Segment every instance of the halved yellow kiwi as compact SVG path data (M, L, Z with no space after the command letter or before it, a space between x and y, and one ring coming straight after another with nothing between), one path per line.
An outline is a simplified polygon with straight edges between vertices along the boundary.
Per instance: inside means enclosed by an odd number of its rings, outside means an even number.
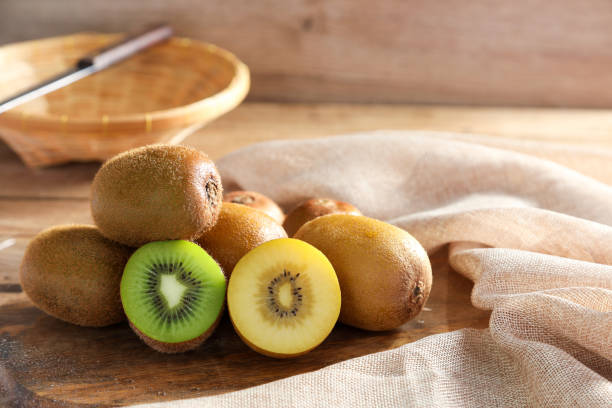
M302 355L316 347L329 335L337 320L340 312L341 298L338 280L331 264L321 252L309 244L299 240L287 238L281 238L264 243L247 253L236 265L229 280L227 300L230 317L236 331L246 344L256 351L271 357L284 358Z

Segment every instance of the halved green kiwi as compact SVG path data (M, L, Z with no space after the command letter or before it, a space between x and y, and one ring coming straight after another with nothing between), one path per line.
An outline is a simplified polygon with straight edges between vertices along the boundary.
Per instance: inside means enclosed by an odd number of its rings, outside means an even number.
M175 353L190 350L198 346L212 334L220 319L225 299L226 281L219 265L201 248L192 242L181 240L153 242L142 246L128 260L121 282L120 290L123 307L131 326L146 344L159 351L167 353Z

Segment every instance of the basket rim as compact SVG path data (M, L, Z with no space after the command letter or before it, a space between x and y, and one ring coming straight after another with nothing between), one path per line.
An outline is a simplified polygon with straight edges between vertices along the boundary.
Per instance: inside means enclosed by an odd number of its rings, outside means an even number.
M108 132L131 129L159 130L196 123L202 121L195 119L200 117L202 112L213 106L219 111L226 111L238 105L246 96L250 87L250 75L249 68L231 52L213 44L207 42L184 37L173 36L168 42L171 44L195 46L209 53L219 56L231 64L234 69L234 76L228 84L217 92L194 102L166 109L138 113L114 115L102 115L97 118L70 118L69 122L64 115L48 114L31 114L16 110L9 110L0 115L0 124L11 127L18 126L22 127L26 119L28 128L40 130L56 130L61 128L63 132L103 131ZM12 43L0 46L0 53L8 48L26 46L30 44L48 41L63 41L70 42L81 37L119 38L126 34L90 32L90 31Z

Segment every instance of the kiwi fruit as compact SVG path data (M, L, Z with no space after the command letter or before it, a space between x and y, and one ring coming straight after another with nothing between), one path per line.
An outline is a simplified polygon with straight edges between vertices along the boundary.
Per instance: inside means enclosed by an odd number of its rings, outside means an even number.
M201 248L192 242L181 240L148 243L135 251L126 264L120 287L121 301L131 327L144 342L155 350L166 353L178 353L196 348L210 336L220 321L225 300L226 280L218 264Z
M223 200L224 202L228 202L245 205L253 208L262 211L275 220L277 223L282 224L285 218L285 214L282 210L273 200L266 196L257 192L251 191L234 191L224 195Z
M329 198L312 198L301 203L290 212L285 219L283 226L289 236L293 236L302 225L311 220L324 215L338 213L342 213L356 215L362 215L360 211L351 204Z
M432 281L431 266L426 252L416 239L404 230L387 223L367 217L342 214L332 214L317 218L303 225L294 236L311 244L323 252L331 262L337 274L342 292L342 305L340 321L346 324L363 329L376 331L393 329L405 323L416 316L422 309L430 293Z
M289 238L282 238L267 242L250 251L238 262L229 280L227 303L230 317L235 330L245 343L254 350L267 356L279 358L295 357L306 353L319 345L330 334L340 314L341 296L337 277L329 260L318 250L305 242Z
M220 177L214 164L204 153L184 146L156 145L149 145L122 153L110 159L99 169L93 181L91 195L91 208L93 219L103 235L112 240L131 246L139 246L147 242L178 239L193 240L215 224L221 206L222 196L222 186Z
M123 269L133 249L111 241L104 237L94 225L65 225L46 229L33 238L26 249L20 269L20 279L22 288L35 305L47 314L64 321L81 326L100 327L117 323L125 320L120 298L119 287Z
M196 242L206 250L221 266L225 274L229 277L237 262L248 252L264 242L274 239L288 237L283 227L266 214L247 206L225 202L222 206L218 220L214 227L203 234Z

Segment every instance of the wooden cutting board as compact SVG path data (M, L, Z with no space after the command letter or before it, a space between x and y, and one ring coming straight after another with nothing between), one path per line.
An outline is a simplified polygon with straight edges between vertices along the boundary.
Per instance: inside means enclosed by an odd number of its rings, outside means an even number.
M364 331L338 324L328 339L319 347L305 356L288 360L277 360L259 355L244 345L235 333L227 315L212 337L198 350L178 355L165 355L150 349L135 336L126 323L104 328L84 328L65 323L46 315L35 308L23 293L2 293L0 305L0 387L2 391L0 402L37 406L125 405L135 403L170 400L217 394L253 386L314 370L348 359L397 347L434 333L440 333L465 327L487 327L489 313L472 308L468 302L472 283L447 269L444 252L434 259L434 286L426 309L412 321L395 331L377 333Z
M0 314L0 406L117 406L211 395L242 389L314 370L348 359L397 347L435 333L441 333L465 327L486 328L490 312L475 309L470 304L471 282L448 269L445 251L432 256L434 280L431 296L423 312L413 320L395 331L376 333L363 331L339 324L321 346L305 356L289 360L276 360L259 355L245 346L235 334L226 316L213 336L199 350L179 355L164 355L151 350L134 335L125 323L101 329L82 328L58 321L37 310L21 291L18 280L18 268L25 247L32 236L48 226L67 223L90 223L88 196L90 183L98 164L74 164L34 171L26 169L5 145L0 144L0 249ZM609 135L599 124L609 121L609 112L593 112L387 106L305 105L247 104L187 139L186 143L206 151L214 158L254 141L289 137L305 138L358 130L381 128L425 129L482 132L509 137L561 140L568 142L609 144Z

